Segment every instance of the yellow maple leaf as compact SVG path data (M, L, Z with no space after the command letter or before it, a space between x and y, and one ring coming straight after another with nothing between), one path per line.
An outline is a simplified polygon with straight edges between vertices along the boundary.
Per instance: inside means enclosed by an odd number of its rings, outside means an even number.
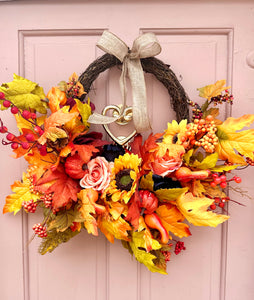
M232 163L235 163L245 165L246 163L245 159L241 155L248 157L252 159L254 158L253 154L254 144L254 129L238 131L247 126L250 126L254 121L254 114L248 114L238 118L229 117L226 121L224 121L222 125L217 126L217 135L219 139L219 143L216 147L216 151L219 155L219 158L223 160L227 160ZM235 149L238 153L240 154L236 154Z
M97 201L98 197L98 192L92 189L85 189L80 191L77 195L79 200L80 200L81 207L79 209L81 216L85 219L84 224L85 228L86 228L88 233L92 233L93 235L98 236L97 222L95 218L90 214L96 214L94 204Z
M112 216L114 220L117 220L122 214L126 216L128 212L128 208L127 204L126 204L122 202L117 202L109 201L108 203L110 207L109 210L109 211Z
M191 234L189 230L189 226L183 222L185 218L176 206L169 204L165 205L162 205L157 208L156 212L160 218L162 223L166 230L171 232L176 236L180 238L184 237L188 237Z
M99 227L101 231L111 243L114 243L114 238L122 240L129 241L128 231L132 229L131 228L129 224L121 217L120 217L116 220L113 219L110 215L105 213L105 214L99 216L98 219L98 227Z
M221 94L221 92L225 90L230 88L230 86L226 87L224 85L226 84L226 80L219 80L214 84L208 85L204 87L198 89L200 93L199 94L200 97L205 98L209 100L213 97L215 97Z
M214 200L204 197L195 197L190 193L183 194L178 198L176 202L177 206L180 211L189 222L196 226L208 226L215 227L220 224L229 219L229 216L220 214L216 214L211 211L207 210Z
M21 114L16 114L15 117L17 125L18 128L21 133L23 133L23 130L21 129L29 129L33 130L34 126L33 124L24 118L23 118ZM39 127L40 126L43 124L46 117L46 115L44 115L37 118L36 119L36 123Z
M135 257L139 262L144 264L149 270L153 272L157 272L162 274L166 274L168 273L164 270L158 267L154 264L154 260L156 259L156 256L151 253L148 253L144 250L141 249L145 247L144 232L142 231L140 232L133 232L132 235L132 239L129 243ZM152 248L153 250L157 250L161 248L160 244L157 240L153 239L152 240Z
M22 183L21 181L15 181L13 185L11 185L11 188L13 192L13 194L7 196L6 198L6 202L3 208L3 213L12 212L14 212L14 216L22 207L22 203L28 201L32 199L35 201L40 197L30 191L31 183L26 173L23 173L22 179Z

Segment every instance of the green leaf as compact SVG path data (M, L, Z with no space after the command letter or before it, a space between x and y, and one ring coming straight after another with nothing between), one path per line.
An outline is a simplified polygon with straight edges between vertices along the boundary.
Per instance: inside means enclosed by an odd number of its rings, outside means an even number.
M5 98L10 101L21 110L25 110L34 109L39 112L45 114L47 111L47 103L40 100L46 98L42 88L35 83L18 75L14 74L13 78L14 78L12 82L7 83L3 84L0 88L0 92L2 92L5 94ZM7 109L2 105L1 110Z
M206 111L209 105L209 103L207 99L203 105L202 105L201 109L203 113Z
M200 162L196 160L194 162L191 166L202 170L214 168L218 160L218 153L214 153L207 156Z
M80 100L76 99L75 99L77 106L79 112L82 118L82 120L84 124L84 125L88 127L89 125L87 121L89 117L91 114L91 109L90 105L86 103L82 103Z
M203 111L203 118L205 118L209 115L212 115L215 119L219 114L219 109L217 108L210 108L210 109L205 111L204 113Z
M171 247L167 245L168 246L163 246L161 249L157 250L151 250L152 254L156 256L156 259L153 260L154 264L158 267L166 272L167 263L165 257L162 252L163 251L170 251Z
M77 235L81 231L76 231L74 232L70 229L69 228L63 232L58 232L54 229L50 231L47 232L47 237L43 238L38 250L40 254L44 255L45 254L48 252L51 252L62 243L68 242L71 238Z
M81 216L80 212L75 209L76 210L69 210L58 213L54 220L51 221L47 228L49 231L53 229L56 229L57 232L62 232L69 228L72 224L73 226L73 222L83 222L86 220Z
M150 173L142 177L140 183L140 188L146 190L153 191L154 183L152 176L152 172L150 172Z
M145 242L143 237L144 233L143 231L140 232L133 232L132 235L132 241L129 242L129 244L133 253L135 257L139 262L144 264L149 270L153 272L157 272L163 274L167 274L164 270L156 266L153 261L153 260L158 258L154 255L145 251ZM161 248L161 247L160 243L156 240L152 239L152 248L153 250L157 250Z
M183 188L179 188L165 189L160 189L154 192L158 198L161 202L168 202L176 200L179 197L184 193L185 193L189 190L188 189L187 187Z

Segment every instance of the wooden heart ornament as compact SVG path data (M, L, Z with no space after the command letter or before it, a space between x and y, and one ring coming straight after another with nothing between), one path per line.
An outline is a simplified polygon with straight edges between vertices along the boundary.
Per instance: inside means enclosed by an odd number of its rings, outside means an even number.
M132 119L132 107L126 107L122 113L122 109L121 105L108 105L103 109L102 114L102 115L106 116L108 112L112 111L112 116L115 117L120 117L114 122L120 125L127 125ZM136 134L136 130L133 131L130 135L126 136L120 136L116 137L109 128L108 124L104 124L103 126L105 130L110 137L113 141L120 145L124 145L125 144L133 138Z

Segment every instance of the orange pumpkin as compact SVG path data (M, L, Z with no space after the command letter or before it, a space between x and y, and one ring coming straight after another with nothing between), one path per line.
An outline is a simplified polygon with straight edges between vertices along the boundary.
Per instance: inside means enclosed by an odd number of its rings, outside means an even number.
M67 157L65 164L65 170L68 175L72 178L75 179L79 179L83 178L87 171L86 163L80 158L79 154L76 153L75 155Z

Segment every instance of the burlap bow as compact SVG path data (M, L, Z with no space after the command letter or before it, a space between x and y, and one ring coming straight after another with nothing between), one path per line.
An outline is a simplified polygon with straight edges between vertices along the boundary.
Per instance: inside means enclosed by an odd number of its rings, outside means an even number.
M127 72L128 73L132 88L133 104L132 103L134 125L137 132L143 132L151 128L147 110L146 89L143 71L141 64L140 59L150 57L157 55L161 52L161 47L156 37L153 33L147 33L140 36L133 42L133 44L131 51L126 44L114 34L108 31L104 31L97 45L101 49L106 52L115 56L123 63L122 68L122 73L119 81L123 102L121 113L122 113L126 107L126 96L127 92L126 83ZM105 116L95 113L89 117L88 122L98 124L109 124L119 119L119 117L113 117Z

